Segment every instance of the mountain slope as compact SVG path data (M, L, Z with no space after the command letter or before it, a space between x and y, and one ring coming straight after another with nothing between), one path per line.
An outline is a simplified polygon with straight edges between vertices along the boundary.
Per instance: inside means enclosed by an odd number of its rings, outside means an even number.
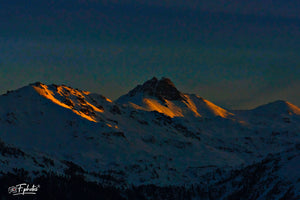
M300 140L300 121L299 108L287 102L279 101L246 111L234 111L230 112L196 95L185 94L177 90L173 83L167 77L160 80L153 78L134 89L114 102L103 96L61 85L47 85L40 83L32 84L0 96L0 173L4 174L15 173L14 169L25 170L29 177L38 177L43 173L53 173L57 176L74 176L79 174L86 181L93 181L104 186L122 187L128 188L132 185L142 188L152 184L159 188L187 186L186 190L191 192L190 186L195 185L199 186L209 182L212 189L219 190L221 197L225 199L231 195L238 195L230 192L230 188L240 192L243 186L247 186L244 179L237 176L231 176L236 170L240 170L240 175L251 174L255 167L254 163L260 163L270 154L276 155L276 158L283 160L278 167L282 171L272 170L268 164L268 173L261 173L270 183L269 189L273 188L276 181L287 180L285 189L280 189L280 194L284 195L284 190L296 184L291 190L295 192L299 191L298 182L299 174L295 172L295 177L289 177L283 169L296 170L291 166L298 165L298 155ZM257 188L265 182L251 182L253 188ZM280 178L272 180L267 176L271 173ZM242 187L236 187L237 181ZM260 193L267 192L261 189ZM214 177L209 176L214 172Z
M155 77L150 80L146 81L143 85L138 86L132 90L127 94L119 98L116 102L120 104L126 104L136 109L144 110L149 111L156 111L164 114L170 117L188 117L192 116L197 117L206 117L210 118L219 116L224 118L232 116L233 114L218 106L196 95L185 94L177 90L177 89L170 79L166 78L159 80Z
M254 112L265 115L300 115L300 108L286 101L279 100L265 105L260 106L254 109L253 112Z

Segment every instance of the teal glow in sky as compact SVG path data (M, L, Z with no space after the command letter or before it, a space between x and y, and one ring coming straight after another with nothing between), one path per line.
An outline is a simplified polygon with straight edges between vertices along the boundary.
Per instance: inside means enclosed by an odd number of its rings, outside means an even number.
M153 77L165 76L171 78L180 91L191 93L195 93L222 106L235 109L248 108L279 99L287 100L300 106L300 18L295 9L300 8L299 4L291 1L273 1L273 6L268 6L271 1L263 1L255 10L251 3L226 4L219 0L218 7L204 1L194 6L193 1L183 5L180 1L159 1L139 1L130 1L121 3L117 1L113 4L102 1L75 1L72 5L66 1L41 1L37 3L32 0L24 2L15 0L3 5L0 9L0 82L0 93L21 87L32 82L40 81L47 84L64 84L102 94L110 98L115 99L139 84Z

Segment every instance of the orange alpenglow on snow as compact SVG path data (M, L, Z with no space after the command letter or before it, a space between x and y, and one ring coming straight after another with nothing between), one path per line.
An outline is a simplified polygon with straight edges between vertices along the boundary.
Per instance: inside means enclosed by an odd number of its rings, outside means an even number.
M175 117L184 117L188 116L201 117L214 117L218 116L224 118L228 117L233 116L233 114L218 106L209 101L202 98L196 95L185 94L178 91L174 84L167 78L163 78L159 80L155 77L150 80L146 81L143 85L139 85L127 94L119 98L116 102L123 104L127 104L131 106L136 109L150 111L156 111L172 118Z
M85 113L80 110L77 110L76 107L81 108L83 106L88 107L94 112L102 113L104 111L98 108L91 103L86 100L86 96L90 94L90 92L84 91L79 91L69 87L65 86L55 86L55 90L52 88L51 90L47 85L41 84L37 84L39 85L34 85L32 86L36 92L37 92L42 96L48 99L54 103L58 105L71 110L76 114L88 120L93 122L97 122L97 120L92 116Z

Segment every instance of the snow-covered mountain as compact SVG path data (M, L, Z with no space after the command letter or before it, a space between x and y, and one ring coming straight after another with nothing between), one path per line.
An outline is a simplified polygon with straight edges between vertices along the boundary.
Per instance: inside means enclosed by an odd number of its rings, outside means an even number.
M208 118L219 116L225 118L233 115L233 114L207 100L202 98L197 95L184 94L177 90L177 89L170 79L166 78L159 80L155 77L150 80L145 82L143 85L139 85L127 94L119 98L116 102L120 104L125 104L130 106L138 110L155 111L162 113L170 117L183 117L187 118L191 116L198 117L210 117Z
M143 193L143 199L171 199L171 196L160 196L161 190L178 195L172 198L185 199L172 190L184 192L192 198L205 199L231 199L248 194L250 199L279 199L287 195L291 199L300 197L300 177L297 170L300 166L299 154L300 136L300 109L288 102L278 101L261 106L252 110L238 111L228 111L197 95L180 92L168 78L152 78L124 95L114 102L104 96L76 89L63 85L47 85L40 83L35 83L0 96L0 171L5 179L6 175L11 178L12 174L20 176L19 170L26 171L24 179L39 180L43 177L63 177L70 181L72 177L80 175L83 182L109 187L118 188L118 198L132 199L129 194ZM247 181L248 175L259 176L251 182ZM156 190L156 194L149 192ZM245 195L241 199L247 199Z

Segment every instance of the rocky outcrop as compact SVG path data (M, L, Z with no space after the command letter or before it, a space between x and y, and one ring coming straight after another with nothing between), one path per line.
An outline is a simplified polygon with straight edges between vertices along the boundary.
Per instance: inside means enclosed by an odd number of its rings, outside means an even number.
M184 95L179 91L177 89L171 80L168 78L163 77L163 78L159 80L155 77L153 77L153 78L147 81L142 85L139 85L131 91L129 92L129 96L133 96L137 93L139 92L143 92L145 94L156 97L160 99L173 100L184 100Z

